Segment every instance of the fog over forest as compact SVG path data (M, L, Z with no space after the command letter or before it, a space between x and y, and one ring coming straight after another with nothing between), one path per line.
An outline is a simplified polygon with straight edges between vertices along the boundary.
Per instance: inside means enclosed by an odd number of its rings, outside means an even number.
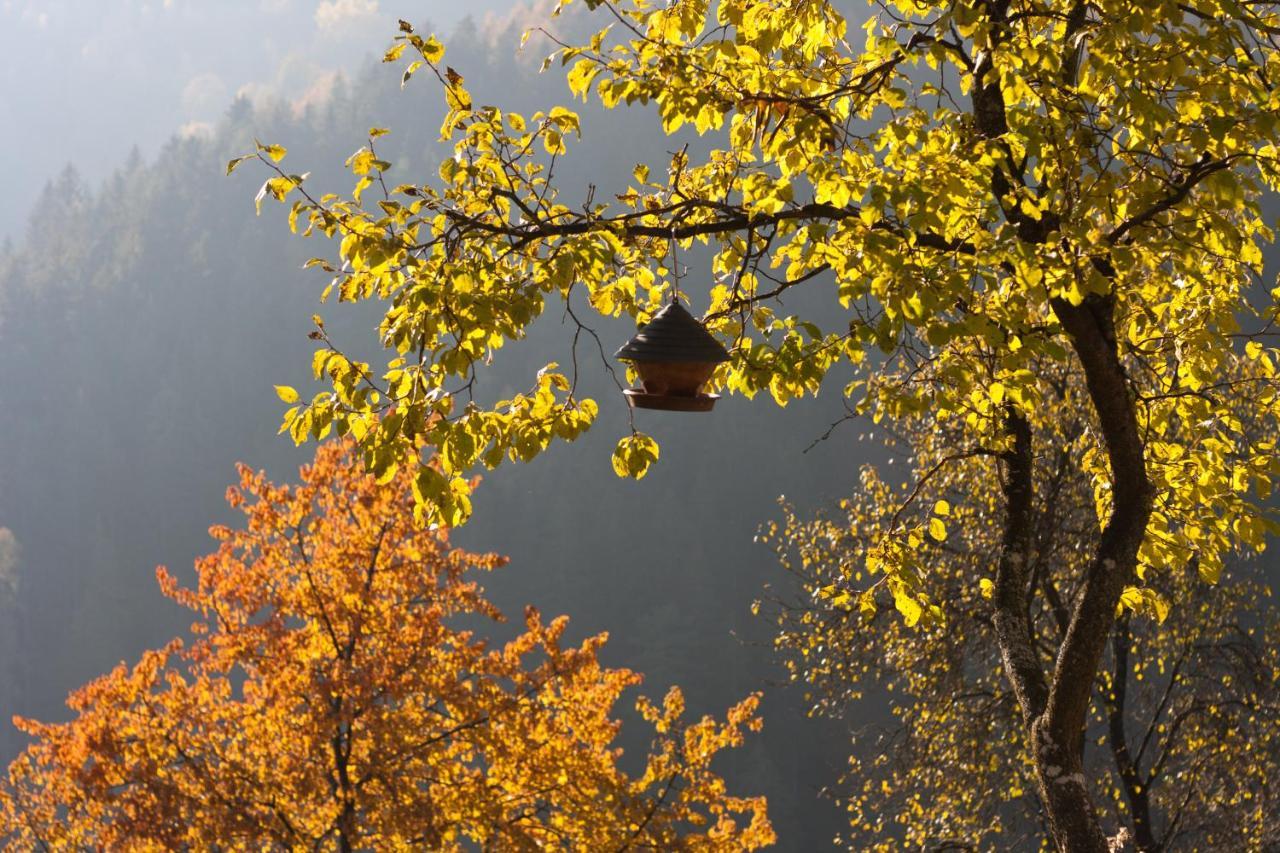
M453 148L439 137L446 106L428 73L402 87L400 67L378 62L402 17L438 31L475 101L528 115L569 101L562 68L538 69L551 44L537 32L519 49L524 29L547 20L552 4L510 6L501 0L467 6L390 0L300 0L40 2L0 1L0 152L15 173L0 218L0 758L5 765L30 743L10 717L66 721L68 692L189 630L191 614L160 593L157 565L192 584L194 560L216 549L209 527L239 522L225 500L240 461L289 483L315 450L277 433L284 407L272 386L296 386L306 400L326 385L310 382L315 313L336 345L379 368L386 360L375 333L384 304L319 302L330 275L302 265L337 248L289 234L287 205L253 205L266 170L251 161L228 176L227 160L254 151L256 140L288 147L287 169L306 173L310 192L350 194L354 179L344 163L379 126L378 156L393 163L388 180L430 184ZM763 690L763 730L716 760L734 794L765 796L781 850L825 850L850 822L826 791L847 771L854 733L877 733L890 717L889 695L872 683L841 719L813 713L818 700L789 679L774 643L780 628L756 602L807 595L758 533L791 506L802 517L841 513L840 501L859 489L861 467L874 462L895 488L911 473L883 444L885 427L848 417L842 390L854 374L843 362L823 382L821 393L778 407L768 396L725 395L707 415L636 410L636 425L661 442L661 459L641 482L616 477L609 459L632 414L614 382L624 375L612 352L636 331L629 318L591 320L602 346L580 339L559 302L551 301L526 340L505 346L475 384L476 399L487 405L527 390L544 364L575 371L578 394L600 402L598 422L570 447L562 441L532 461L486 472L475 494L475 517L450 537L467 550L508 555L510 565L483 578L484 588L514 623L496 628L497 639L515 635L524 605L569 618L571 640L608 632L603 662L643 673L645 685L622 702L628 723L637 692L659 699L673 683L683 688L693 720ZM603 111L594 100L579 109L583 133L554 173L564 203L625 190L637 163L663 175L676 149L705 152L724 140L685 129L665 137L653 107ZM826 276L784 295L786 310L848 325ZM587 36L602 24L577 3L550 27L568 41ZM711 254L694 248L680 256L690 280L710 281ZM620 742L636 762L645 754L645 729L623 725ZM1251 568L1262 582L1280 577L1269 550ZM706 310L707 285L689 286L695 316ZM864 754L875 754L874 737L859 741Z
M11 714L61 720L67 691L187 629L188 615L160 595L152 570L162 563L187 580L193 558L212 550L206 527L230 518L222 498L239 459L288 481L310 452L275 434L282 408L271 387L307 376L312 346L306 336L327 276L299 268L318 248L289 235L283 212L271 206L255 218L252 200L262 176L246 169L226 178L225 163L261 139L288 145L290 167L309 171L316 191L347 191L351 181L341 166L372 126L390 127L378 153L395 164L392 175L425 180L447 153L437 136L443 104L428 84L400 88L397 71L371 61L305 105L238 97L203 133L175 135L153 157L134 152L99 184L72 165L54 174L29 213L23 234L0 259L0 395L0 509L3 618L0 622L0 759L9 760L25 742L8 723ZM510 555L512 564L485 582L497 602L513 615L528 601L550 614L567 613L574 636L609 631L605 660L645 673L647 693L659 697L673 682L685 688L692 714L713 713L785 676L772 660L770 623L749 612L768 584L788 584L771 551L752 541L784 493L811 507L845 494L869 452L848 424L826 441L813 444L844 411L838 393L787 407L729 397L707 416L641 411L640 424L664 443L662 461L642 483L620 480L609 467L612 445L626 429L627 409L595 352L581 347L581 385L601 403L601 421L578 445L557 448L527 466L508 465L486 477L478 492L475 519L454 537L460 545ZM768 794L771 816L790 850L826 842L838 826L838 811L817 794L844 766L835 725L807 718L800 689L767 692L764 730L726 763L744 793ZM561 72L536 73L543 51L535 42L517 56L522 21L482 26L464 20L448 35L449 63L463 72L477 99L531 114L566 99ZM584 140L561 175L567 197L596 182L602 195L637 162L660 169L679 140L663 139L640 111L610 116L584 109ZM478 389L483 399L499 399L527 386L543 363L570 363L570 333L554 310L539 322L532 339L505 351ZM352 347L367 345L376 317L363 307L324 307L330 333ZM633 331L625 320L598 328L610 355ZM689 257L690 276L705 275L704 258ZM387 39L373 38L361 50L372 55Z
M0 156L21 166L9 174L5 204L0 209L0 237L19 237L43 184L70 162L93 187L122 165L135 145L150 160L171 136L206 135L237 96L261 105L275 99L296 105L323 101L337 76L350 75L381 53L399 16L450 31L465 18L479 22L529 13L525 5L497 0L471 0L467 4L406 0L60 0L3 0L0 4L0 79L7 81L0 102Z

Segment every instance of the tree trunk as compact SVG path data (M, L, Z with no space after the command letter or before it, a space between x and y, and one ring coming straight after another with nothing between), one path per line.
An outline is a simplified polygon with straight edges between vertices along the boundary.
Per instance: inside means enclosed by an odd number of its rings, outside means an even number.
M1096 676L1124 586L1135 574L1137 555L1151 510L1151 491L1133 402L1115 343L1112 299L1092 295L1079 307L1055 300L1053 306L1081 363L1111 465L1113 509L1077 595L1053 671L1048 679L1035 649L1027 617L1027 565L1031 541L1030 508L1034 500L1032 432L1023 416L1011 410L1006 424L1014 445L1005 455L1003 489L1006 508L1006 525L995 585L995 630L1006 672L1022 710L1041 797L1054 843L1062 853L1108 853L1109 844L1090 798L1083 770L1083 735Z
M1014 444L1004 457L1003 489L1007 515L1001 556L996 575L994 596L996 608L994 625L1005 671L1020 705L1028 732L1028 744L1051 834L1060 851L1108 851L1108 845L1087 794L1080 750L1068 740L1060 739L1047 716L1051 686L1033 645L1027 614L1027 585L1026 570L1031 543L1031 524L1033 500L1033 450L1031 428L1023 416L1011 408L1005 422Z
M1032 541L1029 508L1034 499L1032 436L1024 418L1010 410L1007 424L1014 446L1005 456L1004 494L1007 516L995 587L995 630L1007 676L1020 703L1042 800L1054 842L1062 853L1109 853L1109 844L1089 796L1083 769L1083 735L1093 687L1123 587L1135 574L1137 554L1151 511L1151 492L1134 404L1115 340L1113 297L1094 294L1076 306L1063 299L1051 299L1051 307L1068 336L1082 369L1111 465L1113 509L1075 600L1052 673L1047 678L1030 632L1026 570ZM1021 241L1039 247L1047 244L1058 230L1058 218L1052 211L1031 219L1010 201L1012 191L1026 182L1009 150L1008 156L992 169L991 192ZM975 64L972 97L975 126L984 137L1001 145L1009 129L1003 92L989 50ZM1074 31L1084 23L1084 6L1079 3L1066 22L1064 75L1073 75L1079 50L1071 44ZM1009 0L985 0L986 11L995 26L990 38L1003 39L1009 11ZM1093 261L1096 268L1110 278L1114 271L1102 255Z

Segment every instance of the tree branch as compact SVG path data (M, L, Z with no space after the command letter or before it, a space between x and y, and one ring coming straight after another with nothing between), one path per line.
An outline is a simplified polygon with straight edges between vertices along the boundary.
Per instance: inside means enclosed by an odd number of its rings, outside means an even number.
M1049 695L1044 670L1030 639L1026 608L1028 562L1032 543L1034 494L1032 434L1030 426L1024 415L1011 406L1006 409L1006 429L1013 439L1013 446L1004 456L1002 489L1006 511L1005 526L994 585L995 616L994 625L1005 671L1012 685L1025 721L1027 725L1043 712Z

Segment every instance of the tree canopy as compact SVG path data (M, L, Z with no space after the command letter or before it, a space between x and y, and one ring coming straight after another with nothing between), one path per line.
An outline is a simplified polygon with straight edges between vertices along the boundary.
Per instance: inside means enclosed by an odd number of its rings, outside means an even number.
M358 183L349 197L311 196L303 178L278 166L286 150L272 143L250 154L276 170L258 195L290 202L295 227L336 238L338 258L318 259L339 299L384 303L378 338L391 357L378 371L345 355L316 318L314 374L331 386L305 402L287 386L285 428L299 441L331 431L353 435L376 473L412 463L421 511L433 521L457 525L470 513L467 478L475 465L533 458L554 440L572 440L593 423L599 403L577 397L574 372L544 367L526 392L492 404L475 395L484 366L552 304L561 304L582 335L592 314L646 318L675 293L676 247L709 246L716 283L706 293L705 325L731 347L715 387L750 396L766 390L779 403L813 392L839 367L850 412L888 423L925 412L952 443L940 465L974 457L1003 506L1001 549L990 577L992 620L1005 675L1016 698L1051 835L1063 850L1107 849L1081 760L1093 685L1119 607L1127 599L1154 600L1146 576L1194 568L1213 583L1237 543L1260 549L1275 524L1265 507L1276 471L1274 305L1262 286L1262 245L1273 238L1260 202L1275 186L1280 11L1268 4L998 0L882 4L859 39L832 5L814 0L697 0L589 0L608 25L581 43L558 45L553 58L568 66L569 92L611 107L651 107L669 135L686 125L715 140L705 156L675 151L663 176L637 165L630 188L609 201L557 195L572 138L584 130L577 114L559 105L528 117L475 103L438 42L406 24L386 60L404 62L403 78L434 76L449 107L442 129L456 151L427 182L387 183L376 127L348 163ZM1089 480L1098 534L1056 648L1039 650L1027 623L1038 454L1045 452L1036 422L1053 405L1085 408L1089 420L1073 447ZM923 626L942 617L928 568L949 534L947 521L908 500L868 551L866 569L885 580L905 618ZM799 287L828 287L843 309L832 315L794 316L775 300ZM659 454L653 438L634 430L614 452L618 472L641 477ZM1065 370L1080 377L1066 397L1057 389ZM411 463L423 441L437 450Z
M815 714L847 719L854 733L846 779L833 793L849 813L845 839L854 849L935 849L951 842L977 849L1021 849L1035 844L1045 830L1032 767L1020 755L1025 746L1016 698L1003 677L988 602L995 588L989 574L1000 553L1003 509L999 493L988 490L980 458L960 460L929 475L948 442L920 415L899 424L892 463L863 469L857 491L841 502L839 511L805 517L786 504L782 519L761 532L800 587L775 584L776 593L758 606L778 622L777 646ZM1157 573L1121 593L1123 609L1095 682L1084 742L1086 773L1095 783L1109 836L1126 831L1137 850L1264 850L1280 841L1280 809L1272 781L1280 756L1280 615L1260 561L1236 554L1219 585L1207 585L1190 569ZM1086 563L1101 533L1078 452L1085 422L1078 407L1062 406L1037 422L1036 444L1056 448L1035 458L1036 491L1046 497L1033 508L1028 624L1042 656L1059 646ZM866 558L912 486L898 483L901 459L912 467L907 483L925 482L914 498L952 531L926 570L942 616L921 626L914 610L899 619L887 589L869 582ZM863 710L883 696L891 707L891 721L862 723Z
M760 725L754 695L731 709L724 720L683 721L683 695L674 687L658 705L641 698L636 710L654 731L652 747L632 774L623 769L614 709L622 693L641 681L636 672L603 667L596 656L606 636L568 644L565 617L548 621L528 607L522 631L505 643L492 643L476 629L503 619L474 577L506 561L450 548L446 535L414 525L409 469L384 484L366 472L347 441L323 445L296 486L280 486L243 466L227 500L245 515L242 527L212 527L219 549L197 562L198 586L185 589L162 567L156 571L165 594L196 613L189 645L178 640L77 690L69 700L76 718L60 725L20 721L35 741L9 768L8 784L0 784L0 841L25 847L139 849L218 845L234 849L314 847L340 850L426 846L435 849L561 847L568 849L755 849L773 840L763 798L731 796L710 761Z
M164 596L153 578L156 563L168 564L185 584L194 558L209 551L208 523L227 520L223 493L238 459L287 483L314 449L274 434L282 406L270 386L291 380L290 365L307 369L313 345L306 337L323 277L301 267L317 242L287 238L284 207L271 205L256 219L252 198L264 177L248 167L226 178L226 160L259 138L289 141L289 160L316 166L307 182L313 191L350 189L343 161L371 125L396 114L395 133L379 139L379 151L404 175L433 174L448 148L436 134L445 111L431 86L402 87L378 53L323 102L295 111L287 104L238 100L208 136L178 140L127 160L109 180L51 181L40 215L0 256L0 393L24 403L0 408L0 519L21 545L13 584L0 599L0 764L6 767L30 742L11 717L63 721L68 691L186 632L191 614ZM656 701L668 684L682 685L692 718L724 710L777 674L767 641L771 628L748 612L759 585L776 576L776 562L751 537L778 492L839 494L848 480L843 459L860 450L833 441L802 457L798 452L842 410L838 398L805 401L787 409L725 401L733 417L692 418L662 437L663 466L638 483L609 475L611 440L627 427L626 406L609 407L609 375L586 363L578 390L601 401L600 418L589 435L565 450L487 478L472 518L453 544L512 555L513 569L487 575L486 592L519 625L522 604L535 601L545 615L569 614L574 639L608 629L611 637L601 660L643 672ZM761 699L767 727L728 757L723 771L768 798L774 830L791 844L819 846L839 828L838 811L812 793L840 771L827 757L826 733L839 723L812 722L781 692ZM449 32L449 62L466 70L473 92L501 92L505 102L529 112L559 96L561 75L536 73L540 56L515 52L521 25L505 20ZM573 153L580 174L605 174L609 163L636 161L662 149L659 131L636 112L618 116ZM555 314L485 372L485 388L521 388L536 365L569 361L564 328ZM375 302L324 308L327 331L376 363ZM634 757L647 748L646 726L623 725L617 743ZM635 540L637 496L663 537ZM600 330L607 344L627 338L627 319ZM734 586L697 566L734 565Z

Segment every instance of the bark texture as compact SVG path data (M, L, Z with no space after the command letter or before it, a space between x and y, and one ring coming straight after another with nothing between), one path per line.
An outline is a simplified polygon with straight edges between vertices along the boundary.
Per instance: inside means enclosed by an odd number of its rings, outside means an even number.
M1069 340L1083 372L1110 464L1113 500L1111 514L1074 601L1056 660L1048 673L1037 654L1027 623L1027 567L1032 539L1030 507L1034 501L1032 434L1025 420L1015 413L1007 415L1007 429L1013 445L1004 462L1006 526L995 589L996 633L1006 674L1020 703L1050 833L1062 853L1107 853L1110 847L1090 795L1083 767L1083 734L1094 685L1123 587L1135 574L1137 555L1151 511L1152 500L1136 409L1116 342L1113 296L1093 294L1078 305L1056 298L1051 305ZM1047 246L1058 230L1059 219L1051 213L1036 220L1023 214L1010 200L1010 192L1025 183L1011 156L992 170L992 192L1021 240L1037 246ZM980 82L973 90L973 115L980 134L998 142L1009 130L1003 97L989 55L979 61L974 74ZM1009 3L993 0L986 9L996 23L1007 19ZM1105 275L1113 271L1104 255L1092 263ZM1079 61L1076 47L1064 63L1064 74ZM1083 11L1071 17L1077 27L1085 20Z

